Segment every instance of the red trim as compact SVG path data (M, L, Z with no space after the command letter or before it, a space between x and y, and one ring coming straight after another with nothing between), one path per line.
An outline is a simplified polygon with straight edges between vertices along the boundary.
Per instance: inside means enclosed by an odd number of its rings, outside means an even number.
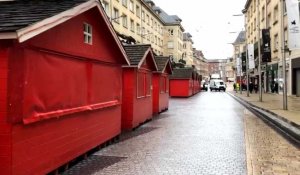
M37 113L33 115L33 116L29 118L23 119L24 124L28 124L39 121L52 118L58 118L63 116L80 112L89 111L100 109L102 109L112 107L119 105L120 105L120 102L117 100L112 100L114 101L110 101L101 103L92 104L90 105L73 108L67 109L59 110L43 113Z

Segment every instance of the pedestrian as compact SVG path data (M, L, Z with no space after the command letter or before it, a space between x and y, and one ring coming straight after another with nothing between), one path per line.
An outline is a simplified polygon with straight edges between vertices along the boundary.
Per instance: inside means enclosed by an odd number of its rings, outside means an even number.
M275 83L276 82L272 81L271 86L271 92L274 93L275 91Z
M258 91L258 84L257 82L254 86L255 93L259 92Z
M253 85L252 80L249 84L249 90L252 95L253 88Z
M236 83L234 81L233 88L235 92L236 90Z

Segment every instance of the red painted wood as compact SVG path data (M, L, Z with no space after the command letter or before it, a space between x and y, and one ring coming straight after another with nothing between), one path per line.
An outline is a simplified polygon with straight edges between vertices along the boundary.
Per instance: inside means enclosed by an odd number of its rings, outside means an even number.
M160 89L160 81L161 73L154 73L153 76L152 80L153 92L153 113L154 115L159 113L160 112L159 107L159 103L160 91L159 93Z
M0 95L0 174L8 175L13 174L27 175L36 174L46 174L89 150L120 134L121 130L121 108L120 104L122 100L122 70L121 65L126 62L110 32L96 8L94 8L47 31L21 44L15 42L4 52L2 46L4 41L0 41ZM82 27L84 22L90 23L93 27L93 45L84 44ZM11 68L7 75L7 67Z
M92 148L117 135L120 133L121 123L121 106L109 108L103 110L99 110L75 114L58 119L52 119L32 124L28 126L21 124L17 124L13 126L13 147L12 151L13 163L13 174L45 174L78 156L84 153Z
M122 129L128 130L133 128L133 114L134 102L134 98L136 98L136 90L137 92L136 83L136 70L131 68L123 68L123 87L122 110Z
M192 80L188 79L171 79L170 82L170 96L173 97L188 97L192 96L193 90L193 85Z
M140 69L136 67L127 68L123 68L123 85L122 118L122 130L130 130L136 127L144 122L148 119L152 118L153 110L153 102L152 104L153 99L152 97L153 93L151 87L152 85L152 71L156 71L153 60L152 56L149 52ZM149 78L147 82L145 79L141 79L141 74ZM141 86L141 83L151 83L149 86ZM146 94L149 90L149 94L147 96ZM140 92L143 91L143 93Z
M152 83L153 81L153 114L157 114L169 108L169 91L168 82L169 84L168 74L166 73L154 73ZM166 82L165 87L161 85L162 77L164 77ZM162 90L163 89L165 90Z
M8 57L9 51L7 47L2 45L0 45L0 174L8 174L8 175L12 173L12 156L11 158L12 148L12 133L11 124L7 122L7 94L8 64Z

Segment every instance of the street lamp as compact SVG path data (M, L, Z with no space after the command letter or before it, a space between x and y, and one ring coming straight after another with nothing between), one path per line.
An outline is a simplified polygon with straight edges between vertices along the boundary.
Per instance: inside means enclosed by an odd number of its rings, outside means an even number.
M120 18L126 17L126 15L125 14L121 14L123 15L113 18L110 19L111 22L116 20Z

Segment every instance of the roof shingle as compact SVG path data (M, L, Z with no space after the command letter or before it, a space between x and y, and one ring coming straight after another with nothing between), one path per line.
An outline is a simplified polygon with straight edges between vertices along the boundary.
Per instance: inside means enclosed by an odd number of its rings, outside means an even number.
M187 68L177 68L173 69L173 73L170 77L170 79L187 79L192 78L194 70L194 69L189 67Z
M0 1L0 32L13 32L20 29L24 28L38 22L51 17L68 10L81 4L89 0L16 0L14 1Z
M140 44L136 45L124 45L124 48L130 61L130 65L137 66L138 66L140 62L144 56L146 52L150 47L151 49L151 45L149 44Z
M158 71L161 71L159 72L163 71L166 65L170 59L169 57L157 56L155 58L156 63L158 67Z

